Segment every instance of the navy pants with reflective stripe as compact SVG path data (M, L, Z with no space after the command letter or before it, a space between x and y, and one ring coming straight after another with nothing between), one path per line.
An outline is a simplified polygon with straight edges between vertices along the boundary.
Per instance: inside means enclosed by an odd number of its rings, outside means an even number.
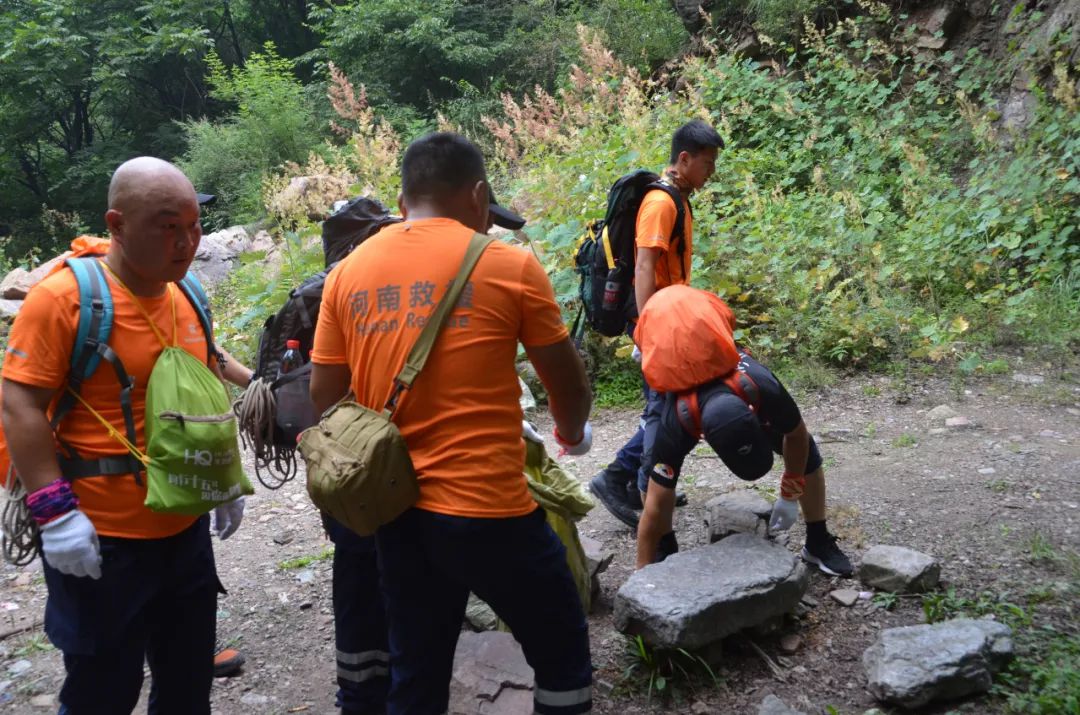
M325 514L322 522L335 547L333 562L333 598L338 688L337 705L347 715L378 715L385 712L386 698L390 683L387 623L379 586L379 577L374 536L361 537Z
M149 664L152 680L149 702L150 715L209 715L219 583L208 528L208 517L204 516L183 532L168 538L147 540L101 537L102 578L65 576L45 563L44 571L48 592L45 615L45 631L52 642L62 653L67 676L60 692L60 715L119 715L132 712L137 703L144 678L144 661Z
M413 508L376 533L382 587L389 620L392 683L388 700L388 715L437 715L447 711L454 653L470 591L488 603L513 632L535 674L534 710L544 715L573 715L590 712L592 671L586 618L567 564L565 547L547 524L542 508L522 517L498 519L466 518L433 513Z

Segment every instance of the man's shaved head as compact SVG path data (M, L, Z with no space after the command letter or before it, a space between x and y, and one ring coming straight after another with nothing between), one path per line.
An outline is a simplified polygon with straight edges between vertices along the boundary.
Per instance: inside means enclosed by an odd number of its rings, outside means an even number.
M194 198L195 192L191 183L179 168L171 163L155 157L144 156L132 159L121 164L114 173L110 183L108 195L108 208L122 211L133 202L151 201L165 193L190 194Z
M111 239L107 263L137 295L151 296L160 294L166 283L182 279L188 269L201 240L201 230L198 200L192 184L178 168L169 162L154 157L138 157L122 164L114 173L110 184L108 197L109 207L105 216Z

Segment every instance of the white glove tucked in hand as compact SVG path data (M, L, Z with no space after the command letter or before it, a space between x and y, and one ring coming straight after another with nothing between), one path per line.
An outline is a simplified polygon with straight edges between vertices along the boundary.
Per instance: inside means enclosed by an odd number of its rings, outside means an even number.
M71 576L97 579L101 578L101 560L98 536L92 523L84 513L76 509L41 526L42 552L45 559L57 571Z
M771 514L769 525L769 529L773 531L786 531L793 525L798 517L799 511L798 500L789 500L781 497L776 499Z
M215 532L222 541L232 535L239 527L244 513L245 501L243 495L230 502L215 507L213 511L211 530Z
M565 441L556 428L555 433L555 438L561 449L560 456L566 455L579 456L586 454L590 450L592 441L592 432L591 423L586 421L583 430L583 436L577 443L571 444Z
M545 440L527 420L522 421L523 436L525 439L543 445Z
M642 354L638 346L635 344L631 353L632 359L639 363L643 362L642 361Z

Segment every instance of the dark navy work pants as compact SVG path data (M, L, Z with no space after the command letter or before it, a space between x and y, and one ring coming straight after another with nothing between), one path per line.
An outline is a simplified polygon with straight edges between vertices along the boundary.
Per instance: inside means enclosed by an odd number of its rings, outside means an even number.
M486 519L443 515L413 508L376 532L381 580L390 627L391 687L388 702L388 715L435 715L447 712L454 654L470 590L487 603L510 628L535 674L534 709L542 715L571 715L590 712L592 672L586 618L568 567L564 546L548 525L543 510L539 508L524 517Z
M337 703L345 715L378 715L385 712L390 680L389 673L388 630L382 598L379 587L379 575L374 536L361 537L330 517L324 514L323 523L328 535L335 545L332 580L338 690Z
M122 715L133 712L143 683L144 661L149 663L152 680L149 702L150 715L209 715L215 641L217 596L220 589L206 515L186 530L168 538L147 540L101 537L102 578L65 576L45 563L44 570L48 593L45 615L45 631L52 643L63 653L66 677L60 693L60 715Z

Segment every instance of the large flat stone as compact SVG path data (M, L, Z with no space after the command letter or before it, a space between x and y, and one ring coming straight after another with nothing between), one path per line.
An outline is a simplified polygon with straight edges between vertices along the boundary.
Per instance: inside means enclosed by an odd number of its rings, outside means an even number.
M614 552L606 547L599 541L583 534L578 536L582 547L590 577L591 599L591 604L594 608L600 593L600 586L599 575L609 567L614 557Z
M937 586L940 576L940 563L932 556L905 547L885 545L873 545L863 556L856 575L865 585L878 590L900 593L916 593L931 590Z
M706 503L705 527L709 542L713 543L736 533L747 533L764 537L768 531L768 521L772 506L767 500L753 491L741 489L715 497Z
M32 286L30 272L22 268L16 267L6 275L0 283L0 298L11 300L19 300L24 299Z
M993 675L1006 665L1014 653L1010 628L998 622L989 620L957 619L936 624L886 629L864 653L863 662L870 692L880 701L908 708L919 708L933 701L952 699L989 690Z
M500 632L471 633L463 632L459 638L454 660L449 711L452 715L516 715L532 711L533 670L526 662L520 647L511 634Z
M652 645L673 648L698 648L715 642L735 632L758 625L795 608L807 587L807 573L802 563L783 547L750 534L735 534L717 543L676 554L634 573L620 589L615 600L614 620L618 629L631 635L640 635Z

